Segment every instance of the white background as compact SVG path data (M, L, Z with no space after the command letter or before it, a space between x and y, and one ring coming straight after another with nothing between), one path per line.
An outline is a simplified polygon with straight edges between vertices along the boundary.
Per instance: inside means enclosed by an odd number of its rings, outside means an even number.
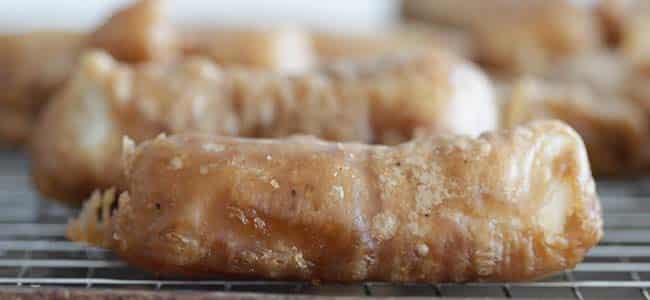
M250 24L262 25L266 24L281 25L306 25L322 29L339 30L365 30L388 24L396 20L398 12L398 0L325 0L321 1L309 0L167 0L167 5L170 16L175 23L190 24L237 25ZM0 0L0 31L5 32L57 29L87 30L99 23L114 9L133 2L130 0Z

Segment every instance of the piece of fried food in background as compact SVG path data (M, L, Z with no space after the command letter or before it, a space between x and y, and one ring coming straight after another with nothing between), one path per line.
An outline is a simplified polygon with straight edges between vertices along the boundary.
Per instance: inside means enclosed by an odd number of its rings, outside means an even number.
M485 1L441 0L434 1L420 0L404 0L402 3L402 14L408 19L413 19L436 24L441 24L451 26L456 26L462 28L470 28L478 25L489 14L501 13L500 10L510 8L507 6L514 3L506 0L502 1L490 0Z
M7 92L0 97L0 115L5 116L8 121L0 125L0 139L13 144L22 144L28 140L39 112L52 95L76 68L80 53L86 49L97 48L105 50L121 61L131 63L175 60L184 55L202 55L224 65L242 65L259 68L295 72L303 72L315 65L313 48L309 34L297 30L283 29L266 30L214 28L208 31L185 33L180 26L174 26L169 18L163 1L153 0L142 0L115 13L102 25L91 34L73 33L37 33L13 35L0 38L0 84Z
M78 218L68 225L67 235L70 239L112 249L129 263L159 275L194 278L221 276L241 276L257 278L333 282L383 281L390 282L502 282L535 280L574 267L602 237L602 217L584 146L579 136L569 127L557 121L540 121L508 131L489 132L477 138L454 136L422 137L394 147L334 143L302 138L267 140L220 137L205 135L180 135L148 141L135 148L127 141L124 154L126 183L125 192L118 197L114 191L94 195Z
M502 127L509 128L534 120L545 119L559 119L571 125L582 137L586 145L594 174L599 175L635 175L650 168L648 153L650 136L648 114L633 101L621 94L598 92L586 85L574 82L523 79L514 82L507 88L503 88L503 96Z
M317 63L310 34L297 28L290 27L269 29L243 28L231 28L224 27L220 28L199 29L193 28L182 34L182 50L185 56L205 56L224 66L240 66L292 73L304 72L314 67Z
M602 46L601 37L600 21L590 6L577 4L572 1L562 0L536 0L532 1L502 0L469 1L447 0L430 1L424 0L405 0L403 9L405 16L431 22L454 25L466 30L474 36L476 53L479 61L497 72L514 74L531 73L539 74L544 72L559 60L589 52Z
M622 55L628 59L633 65L642 70L650 71L650 2L643 0L599 0L597 6L597 11L603 22L610 44L614 48L619 48Z
M601 50L563 60L555 65L547 72L542 77L548 80L570 84L584 85L596 93L600 94L619 95L626 96L626 86L627 82L638 75L628 61L623 58L616 50L610 49L603 49Z
M178 53L177 36L173 26L170 22L165 2L160 0L140 0L134 4L116 12L109 18L107 22L95 30L89 37L89 48L106 49L111 55L124 62L135 63L147 61L162 61L175 57Z
M63 83L74 70L77 58L85 42L85 35L79 33L65 32L40 32L15 35L5 35L0 37L0 99L0 143L11 145L20 145L26 143L41 107L46 103L53 91L60 87Z
M390 27L380 32L364 33L355 33L313 32L313 39L314 49L321 64L347 59L360 59L370 56L375 56L427 48L442 48L452 52L459 56L470 59L474 57L473 45L468 34L461 30L455 28L410 22Z
M646 74L632 61L623 56L615 49L601 51L563 61L544 77L548 80L570 84L582 85L590 89L594 95L601 97L605 100L624 103L615 105L629 107L628 111L633 110L638 112L630 112L629 120L638 120L639 111L645 115L648 123L650 121L650 76ZM646 158L646 162L639 163L639 167L631 170L635 171L650 167L650 148L643 144ZM612 118L623 118L624 116L614 112ZM605 107L610 106L605 103ZM650 123L646 126L650 128Z
M618 47L623 39L624 23L632 8L637 3L644 0L600 0L594 1L595 5L595 12L601 20L602 27L606 40L611 47Z
M32 151L34 179L39 190L46 196L77 203L87 197L92 190L117 185L121 171L119 156L122 136L127 135L138 141L152 138L162 132L173 133L197 131L221 135L255 137L279 137L295 134L311 134L328 140L391 144L409 140L419 133L452 133L474 135L497 128L498 118L492 85L484 74L469 62L439 49L405 54L396 54L358 61L336 63L315 71L293 76L275 72L236 68L221 68L206 59L191 59L169 64L152 63L135 66L118 63L104 53L87 54L76 75L47 107L36 131Z
M106 50L120 60L130 62L138 62L152 59L161 60L172 57L175 48L173 38L170 34L160 1L143 0L118 12L96 31L90 34L67 32L37 32L21 34L7 35L0 37L0 87L3 92L0 96L0 115L8 121L0 123L0 141L12 145L21 145L28 142L41 109L69 77L77 67L77 61L84 49L99 48Z
M626 81L624 88L626 95L636 103L640 108L644 112L650 117L650 75L645 75L641 75L635 76Z
M479 26L475 29L478 60L488 68L516 74L542 74L564 59L583 55L601 47L600 34L596 18L588 11L560 1L556 6L549 3L541 3L532 8L524 9L521 13L509 15L502 17L487 17L486 24Z

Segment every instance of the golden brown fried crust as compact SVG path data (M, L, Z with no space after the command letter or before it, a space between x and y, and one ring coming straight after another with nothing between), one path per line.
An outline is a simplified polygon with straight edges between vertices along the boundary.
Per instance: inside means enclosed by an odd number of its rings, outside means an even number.
M575 266L602 236L601 214L584 147L578 135L560 122L542 121L507 132L485 134L478 138L443 136L418 139L395 147L329 143L299 138L283 140L256 140L199 135L181 135L149 141L135 148L127 145L125 152L126 192L121 195L115 211L109 212L116 196L95 194L78 219L71 222L68 228L68 238L110 248L132 264L161 275L191 277L209 277L218 275L345 282L363 281L418 282L521 281L543 277Z
M392 144L408 140L418 133L450 132L476 135L496 127L497 119L490 83L472 66L440 52L429 51L373 59L357 63L335 64L318 72L288 77L275 73L238 69L222 69L208 61L193 58L179 64L151 64L134 67L117 63L105 54L94 53L86 56L79 72L46 109L34 139L33 155L34 177L40 191L45 195L79 202L95 188L105 188L115 185L120 173L120 166L117 160L122 136L127 135L138 141L154 137L161 132L173 133L198 131L222 135L254 137L279 137L294 134L312 134L329 140Z
M507 128L536 119L560 119L574 127L584 140L588 150L594 173L598 175L632 175L648 168L648 159L647 155L649 130L647 114L637 105L626 98L617 94L595 93L590 89L576 82L568 84L529 80L523 80L513 84L507 95L508 100L503 113L503 125Z
M480 61L499 72L514 73L542 73L559 59L579 55L599 47L601 43L600 22L591 7L576 4L566 0L541 0L535 1L501 0L469 1L443 0L432 1L422 0L408 0L404 2L405 14L435 23L445 23L459 26L473 33L476 39L475 43L476 53Z

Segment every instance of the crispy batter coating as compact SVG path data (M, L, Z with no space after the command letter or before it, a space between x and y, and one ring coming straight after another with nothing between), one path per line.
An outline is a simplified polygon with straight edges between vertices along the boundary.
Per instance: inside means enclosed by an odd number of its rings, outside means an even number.
M187 56L202 56L210 58L224 66L244 66L292 73L303 72L313 67L317 62L309 33L295 28L258 29L254 28L215 28L199 30L193 28L189 32L181 34L183 53Z
M66 200L81 201L95 188L105 188L115 185L120 172L118 160L121 137L127 135L139 141L154 137L162 132L173 133L197 131L222 135L253 137L280 137L292 134L312 134L328 140L391 144L407 141L417 133L426 134L444 132L476 135L496 128L498 121L491 84L483 74L470 64L439 50L382 57L361 62L335 64L319 71L298 76L285 76L277 73L239 69L221 69L209 61L194 58L178 64L149 64L134 67L118 63L105 54L93 53L85 56L80 70L47 108L35 134L33 152L34 178L39 189L45 195Z
M519 281L538 279L575 266L602 236L601 213L584 146L580 138L570 127L555 121L541 121L509 131L485 133L478 138L443 136L420 138L394 147L328 143L312 139L259 140L198 135L181 135L148 141L136 148L129 142L125 148L126 186L117 203L114 191L94 195L79 217L68 225L68 237L74 241L87 242L112 249L131 264L164 276L213 277L217 275L344 282L366 281L415 282Z
M506 101L505 108L502 115L503 127L509 128L528 121L538 119L559 119L565 121L577 130L583 138L586 144L594 173L598 175L630 175L648 168L648 158L647 154L649 131L647 114L627 98L613 93L597 92L592 88L576 83L561 83L546 81L524 80L514 83L505 95Z
M90 34L67 32L38 32L0 36L0 88L3 92L0 96L0 117L7 121L0 122L0 142L19 145L28 141L41 109L77 68L77 62L84 48L101 48L111 53L119 60L133 62L154 59L161 59L171 56L171 37L168 36L160 1L144 0L117 13L95 32Z
M601 45L601 35L599 21L591 6L565 0L537 0L531 1L509 0L484 0L480 1L458 0L406 0L404 4L404 14L420 19L457 25L474 33L476 38L476 50L480 60L489 66L501 72L520 73L542 73L559 59L582 54Z

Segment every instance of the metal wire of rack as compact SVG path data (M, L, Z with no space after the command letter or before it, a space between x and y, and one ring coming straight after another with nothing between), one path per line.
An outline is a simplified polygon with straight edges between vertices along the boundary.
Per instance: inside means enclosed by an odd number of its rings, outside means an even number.
M111 253L101 249L86 247L67 241L64 236L65 224L72 211L62 206L39 199L29 184L27 160L20 154L0 151L0 296L4 287L71 287L76 288L193 291L250 292L269 294L359 296L415 296L438 297L546 298L603 299L650 299L650 179L627 181L599 181L598 186L605 213L605 236L599 246L589 252L585 261L572 270L537 282L500 284L492 283L451 284L406 284L398 285L376 282L353 285L315 285L310 283L273 281L233 281L222 279L202 281L172 280L162 280L130 268Z

